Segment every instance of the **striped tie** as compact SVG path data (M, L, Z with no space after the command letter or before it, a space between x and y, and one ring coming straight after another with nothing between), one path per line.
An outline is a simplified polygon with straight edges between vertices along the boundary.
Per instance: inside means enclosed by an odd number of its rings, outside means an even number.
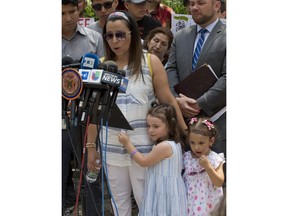
M200 38L198 40L194 54L192 64L192 71L194 71L196 67L199 56L204 42L204 38L205 34L208 30L206 29L202 29L197 33L200 33Z

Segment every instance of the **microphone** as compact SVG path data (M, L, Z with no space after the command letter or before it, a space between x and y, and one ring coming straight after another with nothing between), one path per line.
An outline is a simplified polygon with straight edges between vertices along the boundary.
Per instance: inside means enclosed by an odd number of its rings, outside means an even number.
M104 90L108 89L108 87L103 85L101 82L101 78L103 73L103 69L100 68L105 68L103 64L101 62L99 65L99 58L97 55L90 53L86 53L82 58L79 73L81 76L83 83L84 86L83 97L79 97L81 98L79 105L79 108L81 116L80 121L82 124L86 124L87 116L91 114L91 121L93 117L93 115L98 113L98 109L103 88Z
M103 73L104 72L102 71L107 69L107 66L100 62L99 64L99 60L98 56L90 53L83 55L80 71L79 69L79 72L81 75L84 85L85 86L90 87L94 87L93 84L101 84L101 78ZM91 84L93 85L88 85Z
M85 87L85 83L92 82L96 82L101 83L99 82L98 81L99 77L97 77L102 75L102 74L94 70L98 69L97 68L99 64L99 57L96 55L91 53L87 53L82 56L80 66L79 72Z
M102 83L105 83L115 87L115 86L119 88L118 89L120 93L126 93L127 88L129 80L125 77L126 75L126 71L122 69L118 69L117 64L113 61L109 61L105 62L107 66L107 70L111 73L105 72L101 80Z
M69 56L64 56L62 59L62 69L69 68L79 68L80 66L80 61L74 61L73 58L72 58Z
M115 62L111 61L108 61L104 63L99 63L98 68L96 69L79 69L79 72L81 75L84 86L85 87L97 88L102 89L107 89L107 85L114 87L118 87L119 91L119 92L124 93L126 92L128 84L128 79L124 77L126 73L125 70L119 69L117 72L117 66ZM103 84L108 84L106 85L101 85ZM110 63L112 62L113 64Z
M118 87L120 93L126 93L126 92L128 85L129 80L126 78L126 71L122 69L118 69L118 73L122 75L122 78L121 83L119 87L119 89Z
M106 64L101 62L100 64L99 62L98 69L107 70L107 65Z
M101 83L108 84L110 86L115 87L119 87L121 83L122 77L122 75L118 74L118 68L117 64L113 61L106 61L105 63L107 67L107 71L104 71L104 72L101 79Z
M64 65L68 65L72 63L73 63L73 59L69 56L64 56L62 59L62 67Z
M99 64L99 57L96 55L92 53L87 53L82 56L81 64L80 68L83 69L97 69L97 68Z
M109 103L109 112L112 110L116 101L118 93L119 92L118 87L120 87L122 79L122 75L119 73L118 72L118 68L117 64L113 61L108 61L104 63L107 65L107 72L104 73L101 80L102 83L105 83L111 86L113 91L112 90L112 95L110 100Z
M109 71L113 73L118 73L118 67L116 63L114 61L110 60L108 61L105 62L105 63L107 66L107 71Z

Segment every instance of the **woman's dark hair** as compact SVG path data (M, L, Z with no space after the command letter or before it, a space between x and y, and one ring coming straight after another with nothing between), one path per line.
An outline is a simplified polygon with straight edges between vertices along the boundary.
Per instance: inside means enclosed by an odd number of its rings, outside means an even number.
M66 5L71 4L75 6L78 6L78 0L62 0L62 5Z
M124 22L131 32L131 43L129 49L129 57L128 68L133 69L132 71L132 75L136 75L136 79L142 72L141 67L142 63L142 59L144 59L144 55L143 54L141 40L138 25L135 20L130 14L129 12L124 10L122 10L111 13L107 19L103 29L103 35L107 32L106 27L108 22L114 22L118 20L120 20ZM116 55L111 49L104 37L103 39L106 53L105 56L105 60L111 60L116 61Z
M157 103L153 103L152 106L152 108L148 111L147 116L149 115L153 117L159 118L161 120L167 125L168 129L168 137L164 138L160 140L157 140L157 143L159 143L164 140L173 140L177 143L180 142L179 133L177 122L177 116L175 108L171 105L166 104L162 104L158 105Z

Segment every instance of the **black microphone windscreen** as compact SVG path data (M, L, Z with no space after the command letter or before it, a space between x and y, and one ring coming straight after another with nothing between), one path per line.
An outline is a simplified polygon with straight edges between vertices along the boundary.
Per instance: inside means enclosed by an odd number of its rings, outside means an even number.
M67 65L72 64L73 60L70 56L64 56L62 59L62 65Z
M118 69L118 67L116 63L117 62L115 62L111 60L107 61L105 63L107 66L107 71L115 73L117 73Z
M77 65L75 64L79 64L79 66L81 62L81 58L80 60L75 60L74 59L73 64Z
M118 69L118 73L124 77L126 76L126 71L122 69Z
M98 69L107 70L107 65L104 63L99 63L98 68Z

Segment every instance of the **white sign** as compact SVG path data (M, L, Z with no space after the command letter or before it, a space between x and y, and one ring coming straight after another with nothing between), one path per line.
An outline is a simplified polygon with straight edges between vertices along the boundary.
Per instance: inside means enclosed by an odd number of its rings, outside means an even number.
M85 27L95 22L94 19L95 18L79 18L79 21L78 22L80 25Z
M171 30L174 36L176 32L183 29L183 28L190 27L190 26L195 24L195 22L193 20L191 15L183 14L177 14L173 13L171 19L172 19L172 23Z

